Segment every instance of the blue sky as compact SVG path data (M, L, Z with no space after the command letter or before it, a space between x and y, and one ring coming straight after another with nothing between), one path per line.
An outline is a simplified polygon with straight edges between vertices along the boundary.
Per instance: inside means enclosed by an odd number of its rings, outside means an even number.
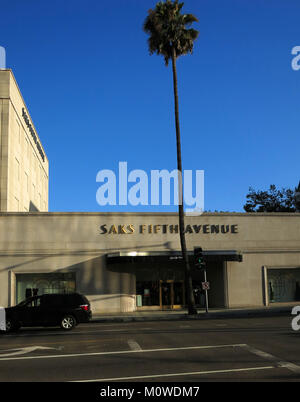
M96 203L97 172L102 169L111 169L117 172L119 161L128 161L128 170L176 169L176 149L171 65L166 69L162 57L148 54L147 37L141 28L148 9L154 7L156 2L151 0L117 0L110 2L91 0L81 1L1 0L0 46L6 47L7 67L12 68L50 162L49 211L174 211L175 207L101 207ZM296 187L300 178L299 160L300 72L291 68L292 48L300 44L300 2L296 0L185 0L183 11L196 15L200 21L194 27L201 32L192 55L181 57L178 61L178 70L183 169L205 170L205 210L242 211L249 186L265 190L272 183L280 187Z

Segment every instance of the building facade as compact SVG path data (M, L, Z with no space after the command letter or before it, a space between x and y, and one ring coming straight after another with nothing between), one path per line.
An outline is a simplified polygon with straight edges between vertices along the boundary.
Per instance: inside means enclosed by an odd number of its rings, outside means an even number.
M47 157L22 96L13 74L11 70L7 69L5 70L0 70L0 211L4 212L9 211L15 212L48 211L48 188L49 166Z
M0 306L13 305L31 294L78 291L86 295L91 303L94 313L115 312L156 309L177 309L185 306L185 282L180 250L177 214L171 213L0 213ZM204 302L201 287L204 273L193 266L193 247L202 247L207 261L207 278L210 284L209 307L231 308L251 306L266 306L279 303L300 303L300 213L294 213L225 213L221 214L209 213L197 217L187 216L185 221L187 246L191 261L194 292L197 305L202 308Z

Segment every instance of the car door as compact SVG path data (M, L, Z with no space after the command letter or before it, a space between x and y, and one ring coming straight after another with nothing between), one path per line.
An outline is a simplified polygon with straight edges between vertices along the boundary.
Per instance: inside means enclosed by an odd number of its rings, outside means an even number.
M62 299L63 295L54 294L51 294L47 295L43 295L42 298L41 310L42 312L44 325L49 326L58 324L61 314L60 312L62 303Z
M41 297L39 296L34 296L36 297L32 297L18 310L19 321L21 321L23 326L33 326L40 325L42 324L41 309Z

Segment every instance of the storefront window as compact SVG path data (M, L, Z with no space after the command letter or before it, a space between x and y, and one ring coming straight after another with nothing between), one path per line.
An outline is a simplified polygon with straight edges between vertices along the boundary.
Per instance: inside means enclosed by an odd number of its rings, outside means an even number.
M76 280L74 271L69 273L58 273L36 274L16 274L16 302L18 303L31 296L53 293L68 293L76 291Z
M270 303L281 302L287 302L300 301L300 268L290 269L267 269L268 293Z
M160 305L159 298L159 282L157 281L146 281L148 282L141 281L137 281L136 284L137 305L138 307L147 306L158 306Z

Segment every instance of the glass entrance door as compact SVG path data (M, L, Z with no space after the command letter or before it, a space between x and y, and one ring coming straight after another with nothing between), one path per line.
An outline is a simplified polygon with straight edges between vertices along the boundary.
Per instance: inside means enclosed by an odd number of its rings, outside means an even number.
M172 309L181 308L185 304L184 285L184 281L178 281L176 282L172 280L165 281L160 281L160 303L161 309Z
M171 309L172 307L172 282L168 281L161 281L160 285L161 301L161 308L164 309Z
M174 309L178 308L182 308L185 305L184 282L182 281L178 282L173 282L173 307Z

